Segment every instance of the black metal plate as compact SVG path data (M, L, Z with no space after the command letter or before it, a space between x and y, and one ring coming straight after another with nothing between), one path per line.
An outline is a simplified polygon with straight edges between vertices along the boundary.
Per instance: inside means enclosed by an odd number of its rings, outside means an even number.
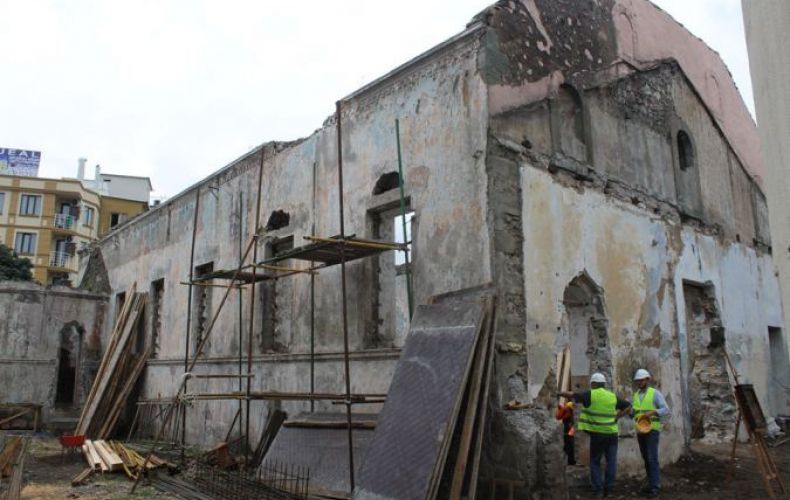
M481 320L482 308L469 303L448 300L448 303L419 306L412 322L412 326L391 384L387 400L379 416L376 430L357 480L353 498L361 500L383 500L387 499L420 500L425 498L445 440L452 431L449 427L460 402Z
M292 427L281 427L262 463L271 465L275 463L301 466L309 468L309 484L319 486L325 489L340 492L350 491L348 460L348 429L335 429ZM360 465L365 458L369 443L375 431L363 429L354 429L352 436L354 447L355 473L359 473ZM346 413L305 413L295 416L293 420L322 422L333 421L346 422ZM375 420L375 416L354 414L351 420L358 421L368 421Z

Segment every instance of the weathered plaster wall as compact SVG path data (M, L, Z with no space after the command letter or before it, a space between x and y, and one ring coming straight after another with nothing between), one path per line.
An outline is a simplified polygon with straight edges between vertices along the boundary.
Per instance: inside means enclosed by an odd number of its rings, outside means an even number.
M554 403L556 355L569 340L573 326L564 302L569 283L586 282L600 293L605 318L596 317L589 327L596 337L586 352L596 354L590 364L614 377L615 387L630 397L633 372L642 365L653 371L674 412L662 444L662 460L676 460L691 435L690 398L715 398L717 394L696 395L700 385L688 383L697 374L684 323L683 280L711 284L720 302L752 304L751 312L719 304L729 352L745 351L742 369L755 381L765 377L768 354L768 326L780 319L771 259L764 196L746 168L729 132L750 129L738 123L722 124L721 106L714 111L683 65L671 60L625 60L610 43L618 27L618 2L499 2L482 16L492 27L478 61L489 86L490 137L487 164L489 174L493 269L502 304L498 328L498 404L513 399L533 402L534 408L523 416L494 412L494 426L503 436L528 420L542 429L537 435L515 432L515 448L538 447L544 452L530 457L548 476L557 466L544 456L560 453L547 411ZM502 451L489 458L495 470L486 472L545 486L545 482L510 466L516 455ZM630 425L624 421L622 462L625 471L638 471L641 462ZM691 273L686 264L698 248L717 249L706 259L697 259L697 272ZM691 161L681 162L680 133L691 139ZM726 421L733 408L725 404L716 409ZM751 272L750 279L736 290L741 274ZM767 385L762 380L760 398L767 401ZM538 59L537 66L521 62Z
M415 214L412 270L416 304L432 295L489 282L487 227L485 221L486 180L483 169L487 119L486 90L475 69L476 36L466 36L343 101L343 119L345 233L371 238L374 230L371 213L398 200L396 190L373 196L372 190L381 174L398 170L394 122L400 120L406 191ZM134 283L146 290L153 280L166 279L158 353L147 369L144 397L171 396L183 369L188 287L178 284L188 279L191 235L195 188L132 222L99 243L114 295ZM261 219L263 225L274 209L289 213L290 225L265 234L258 250L259 260L267 251L268 243L292 235L295 246L303 245L314 224L317 235L330 236L339 233L335 127L333 116L321 130L295 143L265 145L264 150ZM263 329L261 319L264 304L257 300L254 345L253 390L309 391L310 278L300 275L281 280L256 295L275 301L273 325ZM213 262L215 269L230 269L238 264L240 239L245 247L253 230L259 152L253 152L202 183L194 265ZM391 332L395 324L375 324L372 308L376 297L374 266L367 260L347 265L350 344L352 352L352 389L359 392L385 393L404 338ZM335 392L343 391L339 266L322 271L316 278L316 391ZM233 291L223 309L206 351L207 359L196 366L199 372L238 372L239 313L238 293ZM188 441L208 445L223 437L237 407L235 403L199 403L188 413ZM190 382L195 390L232 390L238 386L236 381ZM255 403L251 432L256 435L265 419L264 403ZM218 308L223 290L214 287L208 291L211 310ZM243 324L247 324L249 310L245 292L242 308ZM306 410L307 404L285 404L288 411ZM262 330L269 331L273 338L262 338ZM305 266L298 262L284 262L289 266ZM246 346L247 327L241 332Z
M81 401L90 389L98 358L106 342L103 323L106 304L105 296L58 286L46 287L32 283L16 282L0 282L0 379L0 400L7 402L35 402L46 406L43 416L45 424L55 399L59 359L58 355L64 328L68 337L74 335L71 326L81 331L82 345L77 373L78 397Z
M761 400L767 401L766 383L767 329L782 319L770 257L737 242L723 245L717 239L666 221L637 207L609 198L594 190L576 190L557 183L550 174L530 166L521 169L525 201L525 286L528 307L527 334L530 396L537 399L554 366L556 353L570 340L563 328L563 293L569 283L580 273L585 273L603 289L613 356L614 387L623 395L630 396L632 373L640 366L648 367L666 396L673 413L662 440L662 460L675 460L682 450L688 415L684 415L687 360L683 282L712 283L721 308L728 347L742 375L754 383ZM638 451L633 440L624 440L623 464L638 465ZM626 434L631 434L626 422L620 429Z

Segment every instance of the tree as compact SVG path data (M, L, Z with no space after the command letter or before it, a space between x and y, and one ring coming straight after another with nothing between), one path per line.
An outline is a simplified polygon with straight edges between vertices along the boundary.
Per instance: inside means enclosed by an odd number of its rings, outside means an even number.
M32 262L28 259L19 257L13 250L4 245L0 244L0 280L25 281L33 281L33 276L31 270L33 266Z

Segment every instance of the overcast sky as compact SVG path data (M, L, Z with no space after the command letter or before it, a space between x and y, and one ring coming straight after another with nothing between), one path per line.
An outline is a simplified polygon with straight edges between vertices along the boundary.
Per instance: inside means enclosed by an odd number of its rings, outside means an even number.
M105 173L150 176L157 197L171 196L267 140L292 140L312 133L334 109L335 101L456 33L493 0L302 0L298 2L266 0L68 0L0 0L3 24L0 34L0 147L42 150L41 177L76 176L77 157L88 157L88 178L98 162ZM658 4L721 54L751 110L753 105L739 0L655 0Z

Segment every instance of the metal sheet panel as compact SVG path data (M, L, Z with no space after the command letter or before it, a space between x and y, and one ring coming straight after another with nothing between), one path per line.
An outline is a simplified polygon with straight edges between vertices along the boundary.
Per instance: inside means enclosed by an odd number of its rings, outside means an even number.
M311 485L317 485L325 489L346 493L350 490L348 462L348 429L336 429L293 427L282 427L279 431L264 459L263 464L283 463L307 467L309 471L309 480ZM374 431L365 429L353 429L353 435L355 466L355 473L359 473L360 465L364 460L369 443ZM346 413L304 413L293 418L299 421L332 422L346 422ZM352 421L368 421L375 420L375 415L363 414L353 414Z
M426 497L432 476L442 453L445 441L452 432L451 426L459 405L479 329L482 313L482 306L460 301L448 301L442 303L418 307L391 384L386 402L379 416L377 427L357 480L353 498L361 500L421 500Z

